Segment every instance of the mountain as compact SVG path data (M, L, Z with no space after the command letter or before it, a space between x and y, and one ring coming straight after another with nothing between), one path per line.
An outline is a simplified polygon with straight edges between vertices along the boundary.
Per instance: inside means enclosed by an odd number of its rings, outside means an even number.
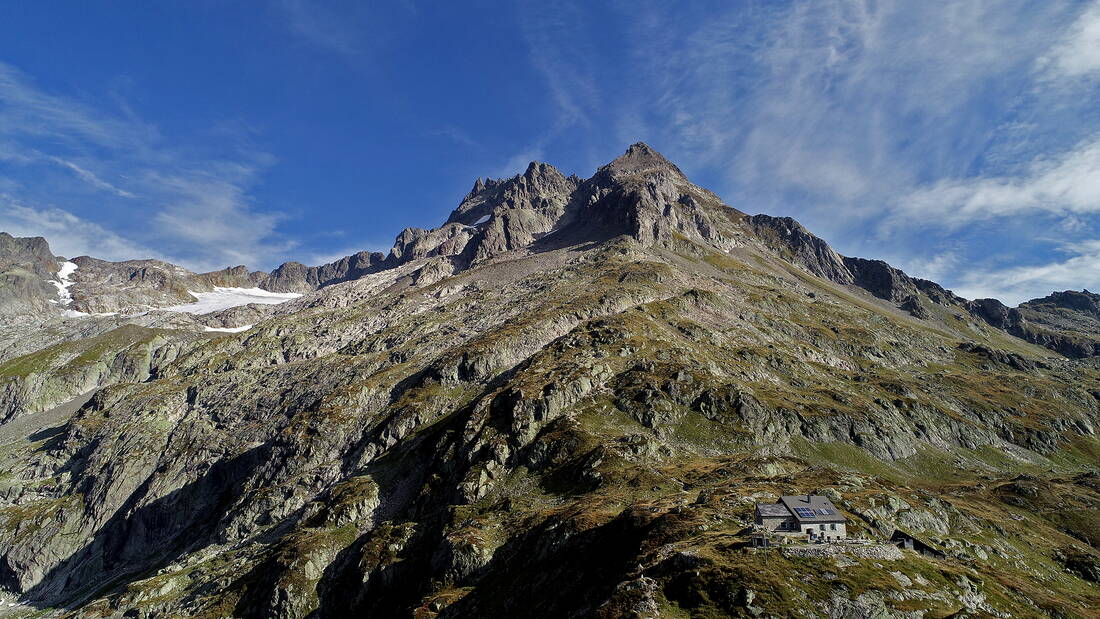
M807 617L1088 616L1100 605L1100 439L1100 367L1088 343L1099 338L1096 294L1065 292L1009 309L991 300L969 301L879 261L842 256L792 219L742 213L724 204L647 145L638 144L585 180L538 162L511 179L479 179L442 227L401 231L388 255L360 254L317 269L289 263L268 274L239 268L199 275L163 263L52 259L44 241L3 238L8 323L27 335L0 366L0 591L13 603L0 612L87 617L501 617L803 616ZM796 494L827 495L865 544L751 549L753 504ZM202 314L160 310L228 287L304 295L275 304L247 304ZM888 544L895 535L917 540L921 553Z

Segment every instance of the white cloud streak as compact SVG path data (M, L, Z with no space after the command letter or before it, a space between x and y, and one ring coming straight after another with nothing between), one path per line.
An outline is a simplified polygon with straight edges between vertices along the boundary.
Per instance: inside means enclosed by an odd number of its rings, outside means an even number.
M122 197L131 198L136 197L132 193L117 187L103 180L87 169L83 168L72 162L52 155L49 160L72 171L77 177L94 187L110 192Z
M631 3L622 9L632 16L633 61L641 68L637 89L620 114L635 132L647 114L636 113L637 101L651 102L649 129L653 139L673 146L672 157L697 167L724 169L730 186L717 188L752 201L751 208L808 216L807 223L837 239L844 234L838 214L856 218L875 217L886 198L924 178L954 175L988 146L988 136L976 132L988 112L973 105L976 98L1001 86L1001 77L1030 62L1049 45L1049 31L1042 28L1057 17L1057 3L1037 7L1016 2L978 0L962 3L825 0L786 4L750 3L692 16L686 32L669 26L676 17L660 5L643 11ZM816 206L790 212L793 194Z
M1100 213L1100 134L1065 153L1052 157L1041 156L1036 158L1019 175L942 180L902 198L892 221L896 225L953 228L976 221L1030 214L1044 214L1070 218L1074 215Z
M586 11L574 5L552 5L540 2L526 2L522 5L520 29L528 48L529 60L545 81L557 111L555 123L547 132L552 135L569 126L591 124L590 113L600 105L600 92L592 71L591 60L595 54L589 41L580 33L586 23Z
M1068 79L1100 76L1100 1L1096 1L1083 11L1079 19L1070 26L1061 41L1039 59L1039 65L1047 79Z
M10 65L0 62L0 136L11 138L39 137L52 139L64 144L91 143L110 148L140 148L158 138L155 127L132 118L116 118L102 113L79 101L46 93L37 88L20 72Z

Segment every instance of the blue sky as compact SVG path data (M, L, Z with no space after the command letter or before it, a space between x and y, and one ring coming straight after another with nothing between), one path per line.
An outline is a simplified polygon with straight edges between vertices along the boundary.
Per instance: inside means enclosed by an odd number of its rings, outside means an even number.
M937 280L967 297L996 296L1012 303L1060 289L1100 286L1100 1L939 1L668 2L284 2L90 3L8 3L0 9L0 231L47 236L57 253L119 259L157 256L201 271L242 263L265 270L289 259L318 264L361 249L386 249L403 226L438 226L479 176L511 176L538 159L585 177L640 139L675 161L693 179L744 212L794 216L845 254L885 259L911 273Z

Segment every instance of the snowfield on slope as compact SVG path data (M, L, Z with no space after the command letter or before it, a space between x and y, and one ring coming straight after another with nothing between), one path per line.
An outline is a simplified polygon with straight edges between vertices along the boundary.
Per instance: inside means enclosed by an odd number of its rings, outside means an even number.
M68 278L77 270L78 265L72 262L66 261L60 265L60 269L57 274L57 280L52 280L47 283L54 285L58 290L59 301L51 301L51 303L58 304L64 307L69 305L73 300L69 288L75 283Z
M161 308L165 311L181 312L196 314L207 314L230 308L254 303L271 305L285 302L303 296L296 293L276 293L257 288L215 287L214 292L188 292L199 300L193 303Z
M203 330L206 332L240 333L249 329L254 325L244 325L237 327L222 327L224 328L206 326Z

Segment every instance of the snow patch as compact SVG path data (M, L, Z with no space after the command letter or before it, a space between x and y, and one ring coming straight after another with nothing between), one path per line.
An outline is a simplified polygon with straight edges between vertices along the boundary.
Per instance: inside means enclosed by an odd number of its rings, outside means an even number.
M66 261L60 265L60 269L57 274L57 280L48 280L48 282L55 286L58 290L59 301L55 302L50 302L64 306L68 306L73 300L71 293L69 289L75 282L68 278L78 269L78 265L70 261Z
M466 228L476 228L486 222L489 218L493 217L493 213L489 213L481 216L483 217L474 222L469 225L466 225Z
M165 311L179 312L197 314L207 314L230 308L254 303L271 305L285 302L303 296L296 293L277 293L257 288L215 287L212 292L188 292L199 300L194 303L161 308Z
M210 327L208 326L204 327L204 331L209 332L239 333L249 329L254 325L245 325L238 327L225 327L227 328Z
M109 317L118 315L117 312L87 313L69 309L62 310L62 316L70 318L97 317Z

